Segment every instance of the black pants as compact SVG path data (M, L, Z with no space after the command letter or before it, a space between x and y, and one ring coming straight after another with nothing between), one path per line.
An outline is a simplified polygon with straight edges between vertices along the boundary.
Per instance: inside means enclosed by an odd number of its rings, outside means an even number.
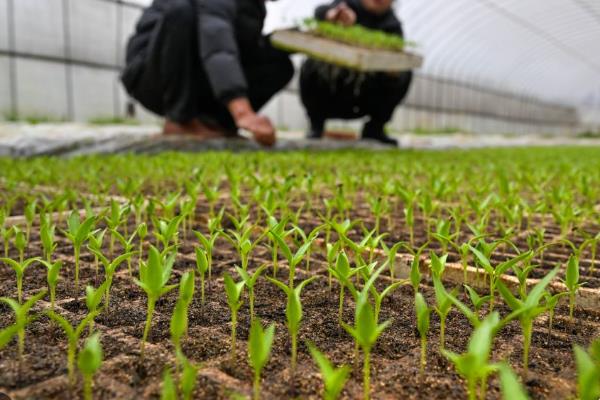
M311 123L311 131L317 134L322 133L327 119L355 119L367 116L370 118L363 130L363 137L378 137L383 135L385 126L391 119L395 109L405 97L409 89L412 78L412 72L407 72L396 75L381 73L362 74L313 60L309 60L304 63L301 72L300 83L301 97Z
M137 60L126 66L122 79L130 95L150 111L176 122L188 122L196 117L208 122L216 122L222 127L232 132L236 130L234 121L225 105L214 96L199 55L197 32L197 13L189 1L173 0L166 11L154 27L146 48L140 49L129 45L127 60ZM294 75L294 69L288 54L272 48L267 37L263 37L254 49L239 49L242 55L240 61L244 70L248 85L248 97L254 109L259 110L268 102L271 97L286 86ZM131 52L144 53L140 60L139 54L128 54Z

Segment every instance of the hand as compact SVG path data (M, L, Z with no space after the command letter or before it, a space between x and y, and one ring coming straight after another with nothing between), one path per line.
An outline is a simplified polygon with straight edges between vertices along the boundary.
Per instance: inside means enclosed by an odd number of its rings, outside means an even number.
M337 23L344 26L351 26L355 24L357 19L356 13L344 2L343 2L338 5L327 12L326 16L326 20L330 22Z
M270 121L267 117L253 113L239 119L236 123L239 128L252 132L255 140L263 146L271 147L276 143L275 129Z
M228 105L229 110L235 121L237 127L252 132L256 141L265 146L272 146L276 143L275 129L270 121L267 117L256 114L247 98L238 98L231 101Z

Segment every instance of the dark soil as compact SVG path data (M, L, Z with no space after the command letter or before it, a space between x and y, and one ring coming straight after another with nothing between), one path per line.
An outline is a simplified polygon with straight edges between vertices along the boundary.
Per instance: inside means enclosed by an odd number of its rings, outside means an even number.
M264 279L260 279L256 288L255 312L264 324L276 324L276 337L271 358L263 373L263 397L267 399L320 398L322 387L320 375L307 350L305 341L310 340L335 363L353 365L353 373L343 393L344 398L360 398L362 394L362 360L355 360L353 339L338 325L338 286L329 288L323 254L314 253L311 262L311 272L297 271L299 281L315 274L321 277L303 290L302 297L304 315L299 341L298 367L296 371L290 371L290 339L285 323L285 299L282 291ZM140 360L140 346L146 314L146 295L133 282L124 264L114 278L109 309L96 318L96 329L101 332L105 361L95 380L94 398L148 399L159 397L164 368L175 366L169 334L169 322L177 297L177 291L173 291L158 302L145 358ZM439 351L439 318L433 313L429 338L426 373L419 377L420 342L416 327L412 287L403 286L383 302L380 319L393 321L380 338L372 354L372 394L375 399L465 399L466 395L463 381ZM206 304L200 305L198 279L196 297L189 310L189 334L182 345L187 358L201 366L195 396L199 399L226 399L237 393L247 395L251 394L252 372L247 363L247 346L249 315L247 299L239 313L237 354L232 358L230 351L230 313L227 306L222 277L225 271L235 276L234 265L240 263L230 244L220 238L214 258L213 279L206 288ZM81 383L79 379L72 387L66 376L66 341L62 331L42 315L27 327L25 356L19 361L15 342L0 351L0 390L15 399L76 399L81 397ZM529 374L524 382L533 399L564 399L574 396L576 389L576 371L572 350L574 344L587 345L600 334L600 314L577 309L575 322L569 322L568 309L561 307L556 312L552 334L548 331L546 315L536 321L530 357ZM57 294L57 312L75 322L82 320L87 312L83 298L85 286L104 280L96 277L93 257L84 249L82 253L80 294L76 301L73 291L74 263L71 246L62 237L55 256L64 262ZM507 360L522 377L522 336L518 323L514 322L501 331L495 339L493 361ZM458 353L465 350L472 329L467 320L455 310L447 317L446 348ZM195 267L193 250L196 243L191 234L181 245L172 280L177 282L181 273ZM35 264L25 272L24 289L26 298L46 287L45 267ZM0 296L16 297L15 275L11 269L0 264ZM250 271L265 263L272 265L269 250L260 245L253 253ZM545 255L543 269L566 261L558 248ZM12 310L0 303L0 329L14 322ZM487 398L500 399L499 381L493 377L489 383ZM585 269L581 272L591 288L600 286L600 276ZM424 281L421 289L431 306L436 301L431 283ZM27 256L41 256L42 250L35 232ZM354 306L347 295L343 320L353 322ZM425 242L424 227L422 222L415 227L416 242ZM408 233L397 229L398 236L386 239L389 243L408 239ZM286 279L288 270L281 260L278 278ZM34 310L39 313L50 305L41 301ZM136 275L138 260L134 257L132 263ZM394 226L405 226L399 216ZM19 256L11 249L10 257ZM373 222L365 217L367 227ZM508 313L507 309L499 308L502 314ZM382 219L382 230L388 229ZM458 261L456 253L449 257Z

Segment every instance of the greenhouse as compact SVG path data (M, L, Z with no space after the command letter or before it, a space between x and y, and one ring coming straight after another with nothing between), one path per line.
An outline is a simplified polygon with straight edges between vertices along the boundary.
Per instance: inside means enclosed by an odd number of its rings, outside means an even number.
M600 398L600 4L591 0L429 0L19 0L0 0L0 399L565 399L596 400Z

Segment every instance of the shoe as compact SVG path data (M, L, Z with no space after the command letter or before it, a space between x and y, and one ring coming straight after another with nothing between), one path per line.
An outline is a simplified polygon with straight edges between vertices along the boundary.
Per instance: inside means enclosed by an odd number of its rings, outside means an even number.
M185 123L181 123L169 120L165 121L163 129L163 135L169 136L178 135L192 136L204 140L223 138L228 136L226 132L218 127L204 123L198 119L194 119Z
M390 146L399 147L399 141L387 135L384 130L382 125L376 125L370 122L364 126L362 134L362 139L375 140L382 144Z
M382 135L374 137L364 137L363 135L363 139L368 139L377 141L382 144L397 147L399 147L399 141L385 134L382 134Z
M322 138L324 132L312 129L307 132L306 139L313 140L317 140Z

